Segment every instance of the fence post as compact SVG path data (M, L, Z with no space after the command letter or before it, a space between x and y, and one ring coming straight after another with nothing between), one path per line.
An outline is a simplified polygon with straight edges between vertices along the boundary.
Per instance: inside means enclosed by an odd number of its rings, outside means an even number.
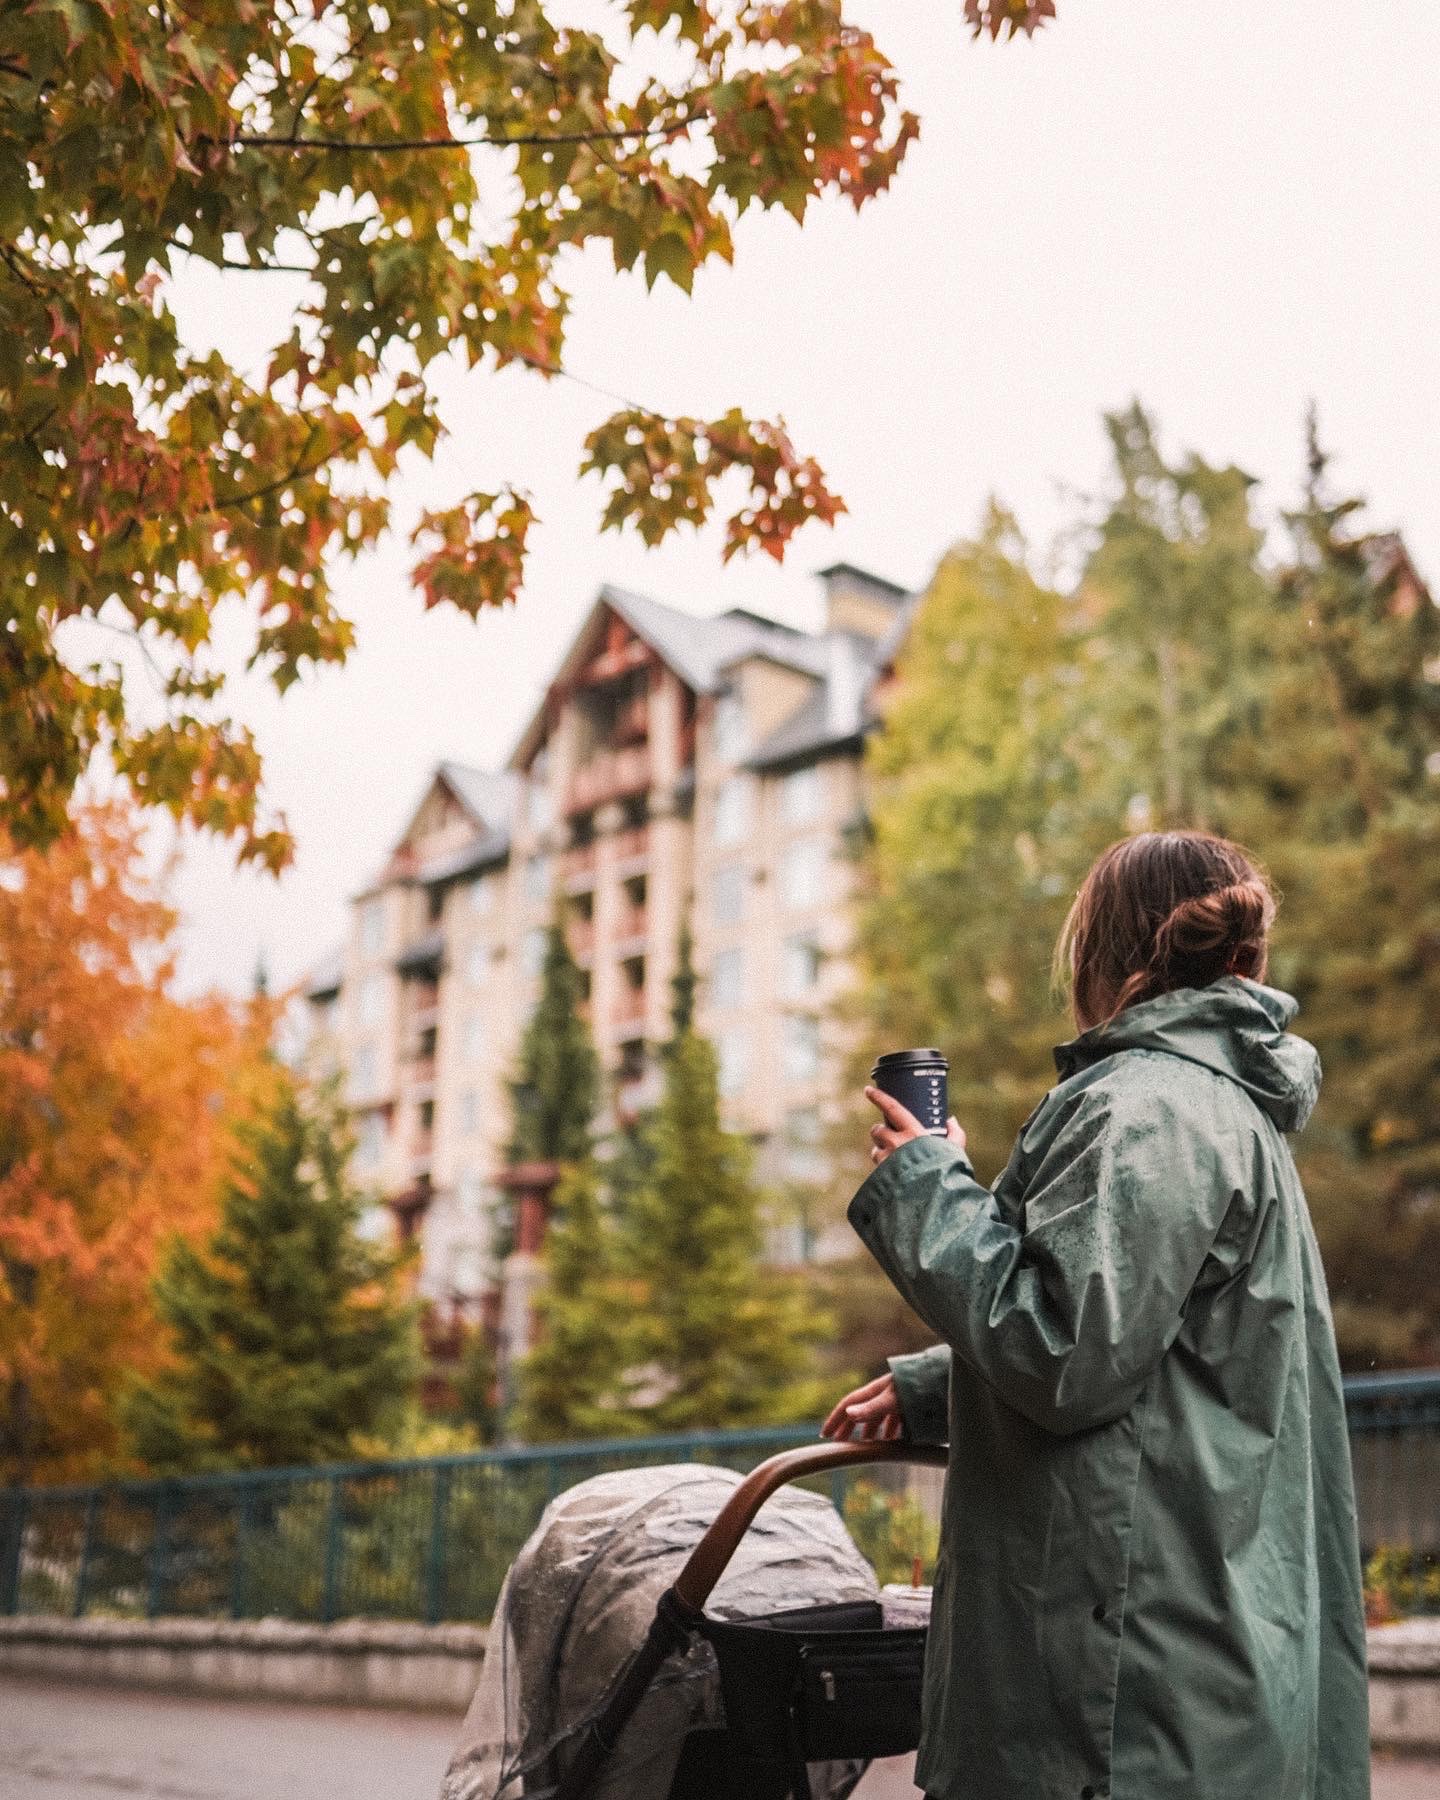
M249 1540L253 1516L254 1494L249 1482L242 1485L236 1511L235 1537L232 1558L230 1605L230 1616L237 1620L245 1617Z
M168 1531L171 1497L168 1486L162 1486L157 1493L154 1510L154 1525L149 1562L149 1586L147 1598L146 1616L153 1619L162 1613L165 1590L165 1565L168 1554Z
M342 1546L341 1531L341 1476L330 1476L327 1494L324 1536L322 1603L322 1621L329 1624L335 1620L338 1610Z
M425 1619L428 1624L440 1623L444 1617L448 1567L448 1520L451 1473L449 1466L440 1464L434 1471L431 1514L426 1567Z
M25 1490L16 1487L6 1496L4 1504L4 1531L0 1538L0 1610L7 1614L16 1614L19 1610L23 1548L28 1502Z
M80 1555L76 1576L73 1603L73 1617L80 1618L84 1616L88 1597L87 1592L91 1560L93 1556L95 1531L99 1500L99 1490L92 1488L86 1497Z

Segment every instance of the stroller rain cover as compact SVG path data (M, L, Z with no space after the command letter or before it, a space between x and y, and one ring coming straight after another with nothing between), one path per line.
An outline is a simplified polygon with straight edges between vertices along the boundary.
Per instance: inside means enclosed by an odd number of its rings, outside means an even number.
M576 1745L647 1633L659 1600L742 1477L724 1468L687 1464L613 1472L582 1482L552 1501L506 1576L496 1608L481 1679L443 1785L442 1800L540 1800L552 1793ZM762 1506L707 1603L707 1613L721 1619L755 1618L798 1606L877 1598L877 1581L828 1498L786 1486ZM593 1800L667 1800L688 1731L725 1724L714 1653L702 1639L664 1661L592 1788ZM845 1800L864 1769L860 1763L811 1768L814 1800Z

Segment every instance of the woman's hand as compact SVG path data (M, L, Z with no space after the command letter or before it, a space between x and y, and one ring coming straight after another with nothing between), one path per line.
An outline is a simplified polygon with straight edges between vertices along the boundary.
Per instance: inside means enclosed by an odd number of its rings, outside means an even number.
M927 1135L919 1120L898 1101L873 1085L866 1085L865 1096L882 1113L882 1121L871 1127L870 1135L872 1141L871 1160L876 1167L903 1143ZM963 1150L966 1142L966 1134L953 1116L947 1120L946 1139Z
M821 1435L839 1440L891 1440L899 1438L904 1431L898 1396L893 1375L888 1372L843 1397L821 1425Z

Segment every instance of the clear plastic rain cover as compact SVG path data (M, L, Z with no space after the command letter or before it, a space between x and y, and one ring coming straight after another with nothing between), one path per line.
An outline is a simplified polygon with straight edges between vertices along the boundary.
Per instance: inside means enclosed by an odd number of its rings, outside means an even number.
M648 1631L660 1598L741 1477L720 1467L680 1465L609 1473L579 1484L554 1500L511 1567L499 1597L481 1679L443 1785L442 1800L542 1800L553 1793L570 1754ZM765 1502L707 1603L706 1612L720 1619L758 1617L792 1607L877 1597L876 1578L826 1497L788 1486ZM665 1660L592 1789L592 1800L667 1800L685 1737L692 1728L723 1725L724 1715L713 1650L701 1641ZM852 1762L810 1768L814 1800L846 1800L865 1765Z

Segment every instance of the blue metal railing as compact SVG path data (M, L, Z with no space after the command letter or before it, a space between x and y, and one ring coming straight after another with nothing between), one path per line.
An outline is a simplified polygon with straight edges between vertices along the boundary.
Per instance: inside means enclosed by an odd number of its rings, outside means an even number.
M553 1495L601 1471L695 1460L744 1470L778 1449L814 1440L814 1426L802 1426L515 1448L398 1462L366 1462L0 1492L0 1612L259 1617L272 1615L324 1621L353 1616L439 1621L488 1618L506 1570ZM1440 1604L1440 1375L1440 1370L1348 1379L1346 1396L1364 1554L1385 1547L1411 1559L1416 1605ZM829 1486L836 1505L843 1503L848 1477Z
M552 1497L587 1477L609 1470L695 1460L746 1470L774 1451L814 1439L813 1425L514 1448L394 1462L367 1462L0 1491L0 1612L275 1617L325 1621L354 1616L436 1621L488 1618L506 1570Z

